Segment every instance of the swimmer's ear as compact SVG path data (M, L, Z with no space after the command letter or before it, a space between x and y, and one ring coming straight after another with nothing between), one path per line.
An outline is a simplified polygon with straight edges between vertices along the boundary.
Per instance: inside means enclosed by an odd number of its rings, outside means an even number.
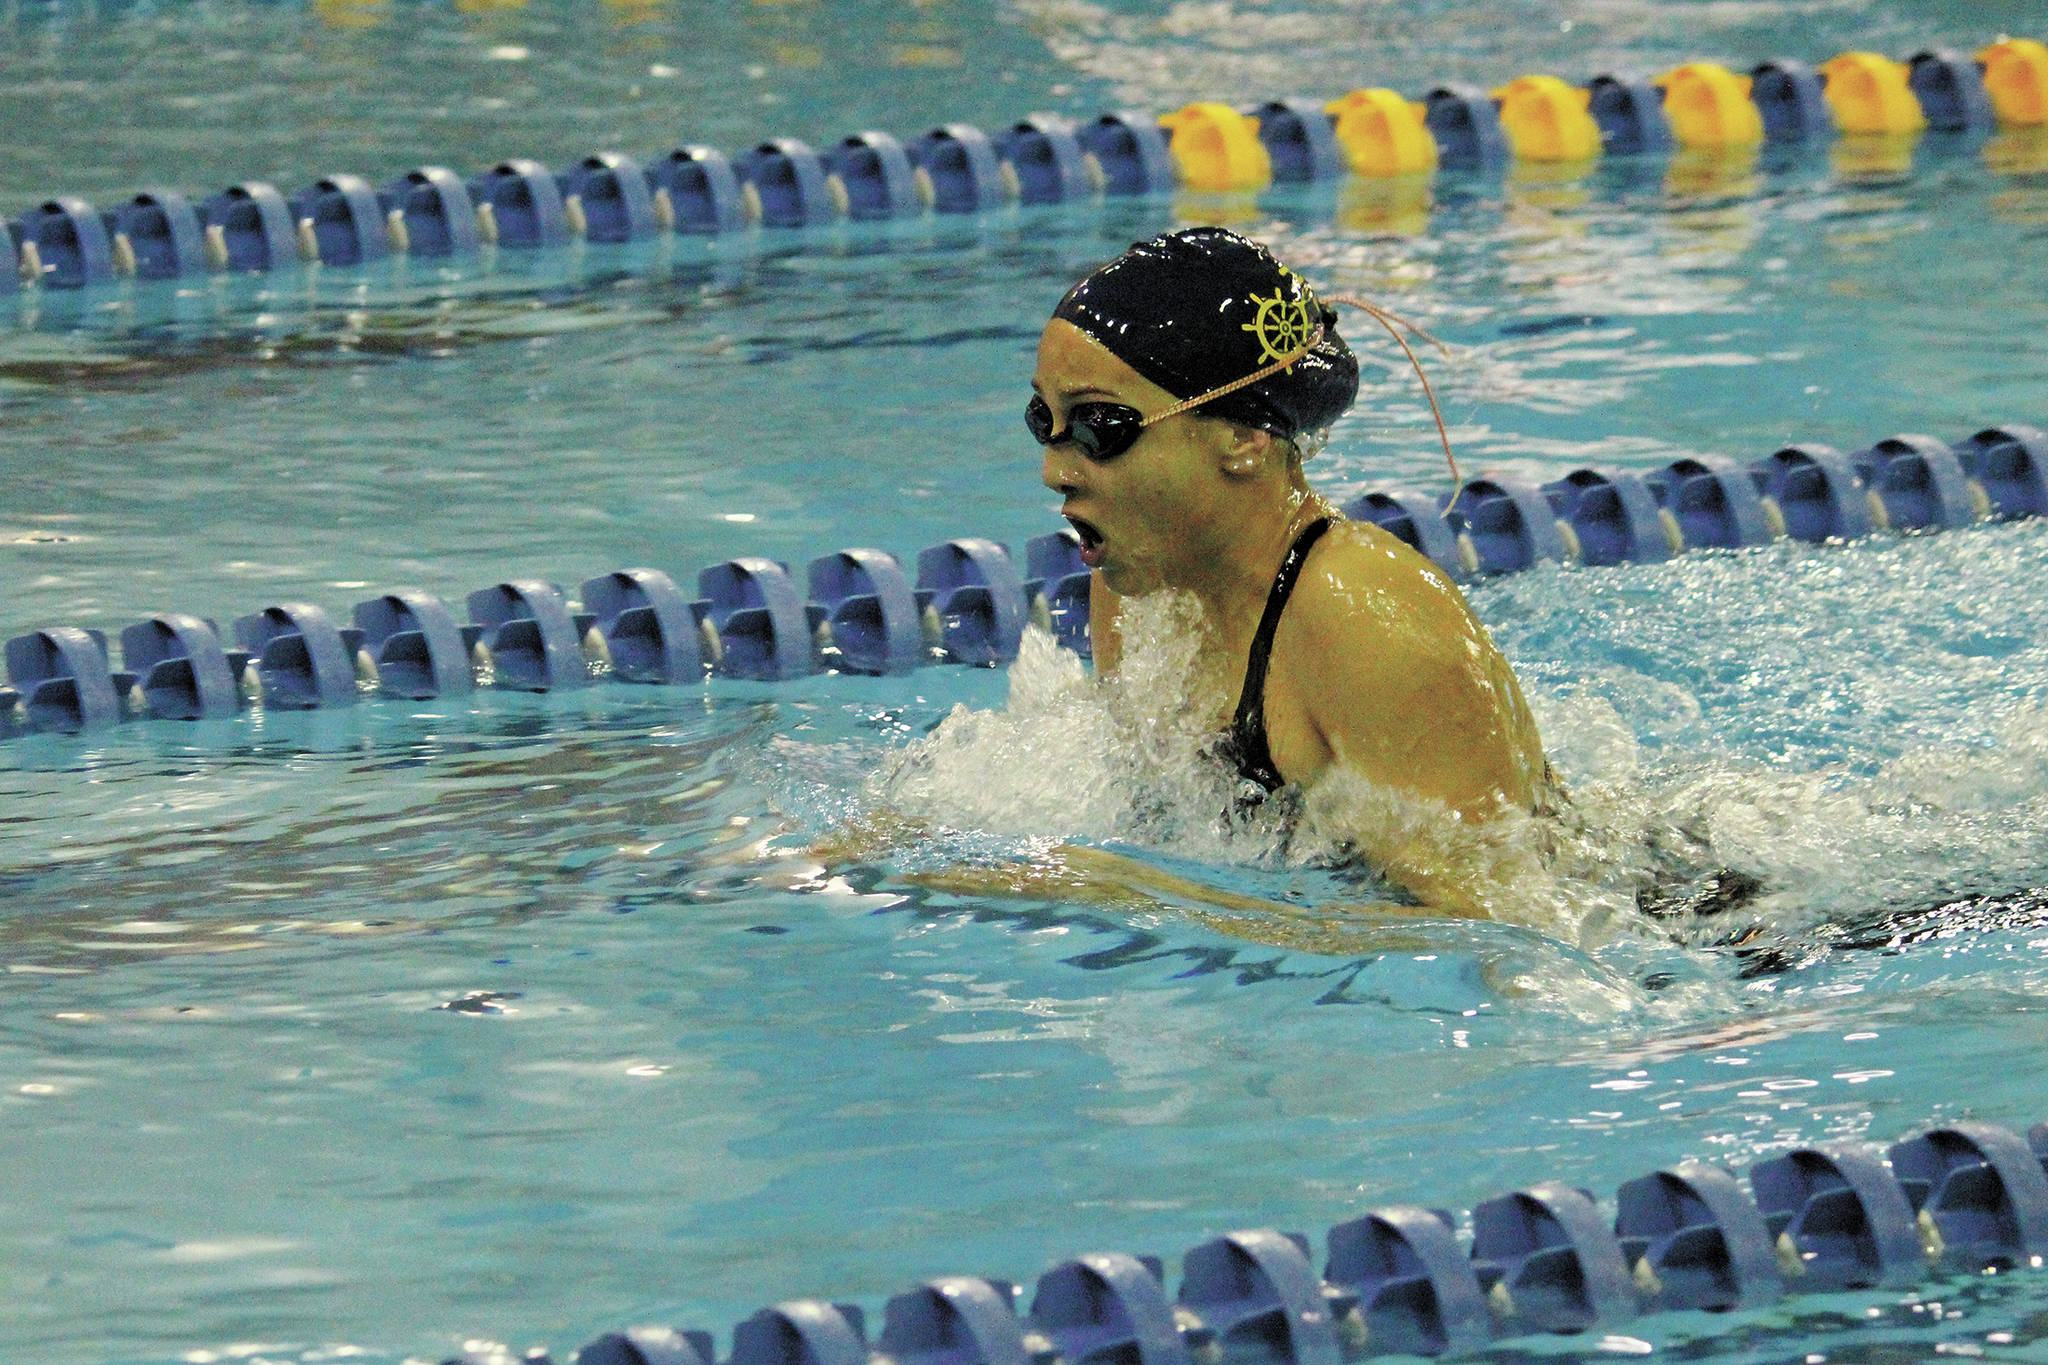
M1232 422L1228 424L1230 436L1224 447L1221 468L1228 477L1248 477L1255 474L1276 456L1280 443L1271 433L1263 429Z

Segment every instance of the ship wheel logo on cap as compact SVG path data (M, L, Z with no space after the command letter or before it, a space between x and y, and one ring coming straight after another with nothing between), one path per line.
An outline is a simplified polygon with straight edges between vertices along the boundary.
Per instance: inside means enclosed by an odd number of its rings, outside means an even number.
M1303 285L1298 298L1288 299L1283 289L1276 288L1271 299L1252 294L1250 300L1259 307L1253 320L1241 325L1243 330L1254 333L1262 347L1261 362L1270 362L1292 357L1297 359L1308 347L1315 328L1309 290Z

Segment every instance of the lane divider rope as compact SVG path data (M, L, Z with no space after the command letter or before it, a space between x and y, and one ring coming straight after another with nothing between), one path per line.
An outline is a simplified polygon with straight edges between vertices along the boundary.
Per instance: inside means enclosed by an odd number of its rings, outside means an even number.
M1745 1184L1726 1168L1688 1159L1624 1183L1608 1206L1566 1183L1550 1180L1474 1205L1462 1234L1450 1212L1410 1206L1383 1207L1328 1229L1320 1275L1307 1237L1265 1228L1227 1233L1184 1252L1178 1293L1169 1299L1162 1260L1116 1252L1079 1255L1043 1272L1026 1307L1020 1285L979 1276L939 1276L887 1301L875 1336L860 1306L800 1298L765 1307L735 1326L722 1363L710 1333L645 1325L603 1335L574 1353L577 1365L1220 1365L1231 1360L1341 1365L1383 1355L1434 1356L1472 1352L1500 1339L1616 1328L1650 1313L1755 1310L1797 1293L1909 1289L1933 1277L2040 1270L2048 1253L2048 1122L2021 1134L1993 1124L1963 1121L1916 1133L1883 1150L1858 1140L1803 1146L1752 1164ZM446 1365L546 1365L548 1354L477 1340Z
M393 256L447 262L572 243L627 244L669 234L711 234L880 220L1173 191L1255 193L1276 182L1424 178L1438 169L1496 170L1511 162L1586 164L1598 157L1710 150L1741 160L1765 142L1875 141L1875 157L1910 160L1910 141L1926 128L1970 134L2048 126L2048 44L2004 37L1973 54L1930 48L1902 62L1872 52L1843 52L1814 69L1794 60L1765 61L1743 75L1709 62L1688 63L1647 81L1625 73L1600 75L1581 88L1549 74L1527 74L1493 91L1444 83L1415 101L1384 87L1360 89L1328 102L1275 98L1249 109L1202 101L1161 116L1118 110L1081 123L1035 114L992 136L968 123L949 123L904 142L882 130L859 131L820 151L793 137L771 138L736 156L690 143L643 161L619 152L597 152L561 169L509 158L466 180L444 166L422 166L379 186L355 174L330 174L289 195L267 182L245 181L198 201L173 188L149 188L105 213L75 195L49 197L8 223L0 239L0 292L63 290L227 272L270 272L300 265L355 269Z
M934 662L994 668L1015 660L1026 624L1035 622L1077 653L1088 654L1089 575L1074 531L1067 528L1029 540L1021 568L1002 542L969 536L923 548L910 567L882 548L849 548L813 558L801 586L783 562L743 556L701 569L692 597L661 569L630 568L586 579L574 595L546 578L513 578L469 593L463 621L435 594L399 587L354 604L345 622L313 602L279 602L221 625L188 613L160 612L119 631L119 668L105 632L66 625L29 631L4 643L8 685L0 688L0 734L96 731L125 720L222 718L249 706L283 710L342 708L374 695L417 700L465 695L478 686L529 692L576 690L599 680L696 686L711 676L775 682L829 671L894 676ZM1347 516L1381 526L1460 580L1553 565L1651 564L1699 548L1745 549L1787 538L1814 543L1958 528L1987 520L2048 516L2048 430L2009 422L1954 443L1917 433L1892 436L1850 454L1816 442L1785 447L1746 467L1712 454L1684 458L1649 472L1584 467L1542 484L1503 471L1478 475L1441 497L1395 487L1371 489L1344 504Z

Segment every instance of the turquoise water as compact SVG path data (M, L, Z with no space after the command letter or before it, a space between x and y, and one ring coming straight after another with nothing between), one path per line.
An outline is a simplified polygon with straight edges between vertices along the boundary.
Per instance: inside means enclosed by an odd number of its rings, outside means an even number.
M1107 838L1206 884L1312 906L1345 890L1330 872L1222 857L1193 817L1145 815L1148 776L1062 729L1057 668L970 672L477 699L10 740L0 756L3 1160L16 1177L0 1237L0 1342L15 1361L437 1360L480 1334L557 1349L645 1319L717 1329L786 1296L880 1300L936 1272L1033 1276L1053 1259L1098 1246L1166 1253L1250 1223L1319 1229L1396 1199L1458 1207L1543 1177L1601 1190L1686 1155L1736 1163L1830 1136L1878 1139L1963 1114L2021 1126L2048 1115L2039 1042L2048 883L2047 528L2024 523L1820 548L1788 545L1622 570L1545 570L1474 589L1589 820L1682 832L1769 885L1748 954L1716 923L1328 924L1315 949L1268 946L1282 920L1209 927L1173 903L1109 908L940 894L902 874L960 857L1015 858L1065 836ZM0 345L0 569L8 634L49 623L118 627L163 608L227 617L301 596L337 608L405 582L454 597L504 577L657 565L684 580L721 557L1038 534L1055 523L1018 415L1037 324L1069 279L1129 241L1219 206L1149 202L530 263L34 301ZM595 7L12 6L0 111L19 151L0 172L9 212L43 194L315 174L710 141L1133 104L1559 70L1977 40L2043 27L2038 6L1606 4ZM1614 164L1575 182L1441 180L1424 223L1340 190L1267 196L1245 222L1319 283L1373 294L1452 343L1433 371L1467 471L1733 454L2044 418L2046 179L1976 145L1926 138L1903 174L1800 156L1715 179ZM1897 1359L1947 1344L2025 1358L2048 1294L2030 1277L1623 1329L1667 1357ZM1375 354L1362 403L1312 471L1329 492L1445 480L1409 379ZM821 874L801 846L888 796L874 785L914 742L931 754L962 833ZM957 703L1006 719L972 735L944 721Z

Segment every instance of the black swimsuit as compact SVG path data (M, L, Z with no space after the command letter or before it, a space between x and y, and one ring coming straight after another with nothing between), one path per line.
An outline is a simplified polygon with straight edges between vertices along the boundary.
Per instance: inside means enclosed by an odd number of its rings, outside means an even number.
M1271 755L1264 715L1264 693L1270 653L1277 627L1310 550L1333 523L1330 518L1321 517L1306 526L1291 545L1278 570L1250 649L1244 683L1233 720L1218 749L1224 760L1233 764L1241 778L1270 794L1286 784Z

